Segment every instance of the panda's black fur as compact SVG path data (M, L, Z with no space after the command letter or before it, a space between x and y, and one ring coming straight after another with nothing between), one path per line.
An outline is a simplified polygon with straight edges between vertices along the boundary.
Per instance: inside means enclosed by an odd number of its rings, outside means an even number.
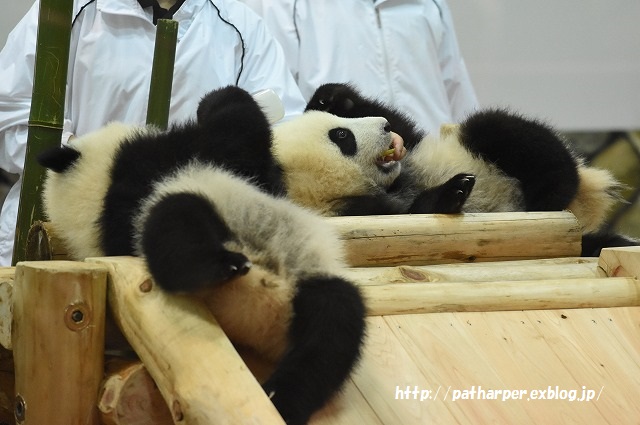
M75 140L69 145L41 153L39 163L50 169L44 190L45 206L52 224L78 260L87 256L142 255L154 280L167 292L211 291L208 304L231 339L272 356L278 365L262 387L288 424L302 424L342 387L359 358L365 327L365 306L357 288L339 275L344 266L341 244L333 230L319 217L285 199L281 171L271 152L271 128L261 109L248 93L231 86L210 93L200 102L197 121L175 126L164 132L148 128L130 128L117 123Z
M422 155L434 141L407 115L380 101L362 96L354 85L331 82L319 87L307 105L307 110L321 110L344 117L382 116L389 121L391 130L403 137L408 153L399 176L387 190L388 194L405 194L405 202L411 203L410 212L437 213L453 213L467 211L487 212L504 210L543 211L564 210L582 202L577 208L596 210L601 217L615 198L620 185L604 171L598 170L601 174L592 178L593 173L567 145L555 130L543 122L503 109L487 109L472 113L455 129L457 142L476 159L496 169L495 173L514 181L505 186L518 186L518 195L522 200L514 199L512 205L498 205L493 201L477 202L469 198L480 186L486 190L487 183L478 182L471 169L459 169L457 175L443 183L439 181L425 186L425 181L432 181L429 168L437 161L439 167L447 166L448 158L444 155L425 160ZM600 231L596 228L586 228L583 238L583 256L599 255L601 247L638 245L638 240L624 236ZM597 189L587 188L582 191L601 195L603 205L591 206L592 200L575 202L584 180L592 180ZM365 207L361 207L355 211L363 215ZM339 212L350 214L348 209ZM600 221L588 219L596 224Z

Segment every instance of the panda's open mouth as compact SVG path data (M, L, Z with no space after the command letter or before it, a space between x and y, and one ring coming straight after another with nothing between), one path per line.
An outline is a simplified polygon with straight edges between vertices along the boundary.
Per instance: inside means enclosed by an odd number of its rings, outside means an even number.
M376 159L376 165L383 171L390 171L394 166L398 164L396 152L396 149L392 146L389 148L382 152Z
M405 156L406 152L403 143L403 138L396 133L391 132L391 141L388 147L383 151L379 155L376 159L376 164L383 172L388 172L394 169L396 165L399 165L399 161Z

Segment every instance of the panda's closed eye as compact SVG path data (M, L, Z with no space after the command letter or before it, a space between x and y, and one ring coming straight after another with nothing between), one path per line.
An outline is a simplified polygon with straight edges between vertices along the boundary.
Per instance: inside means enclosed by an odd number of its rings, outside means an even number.
M343 128L334 128L329 131L329 137L331 141L337 145L340 149L343 155L350 156L354 156L357 152L357 145L355 137L353 133L349 129Z

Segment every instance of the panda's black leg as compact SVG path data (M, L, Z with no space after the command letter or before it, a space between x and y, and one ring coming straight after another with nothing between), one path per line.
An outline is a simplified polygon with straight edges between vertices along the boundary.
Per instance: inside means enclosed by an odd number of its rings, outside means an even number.
M235 86L228 86L208 93L200 102L197 113L199 126L201 130L201 140L198 141L201 159L214 162L245 177L252 178L257 184L270 193L279 195L284 193L284 185L282 181L281 170L271 151L272 139L271 126L261 108L249 93Z
M416 214L453 214L460 213L464 204L468 198L475 184L475 176L463 173L455 176L445 183L439 186L425 190L418 195L412 204L408 212Z
M563 141L554 130L543 123L502 110L485 110L471 115L460 125L460 141L469 151L486 161L495 164L506 174L519 180L522 188L527 210L560 210L566 208L576 194L579 181L576 160Z
M289 425L305 424L312 413L324 405L342 386L350 374L359 358L365 330L365 307L361 296L356 287L341 278L330 276L313 276L299 281L297 292L293 300L293 317L290 328L290 346L274 372L264 385L265 390L280 413Z
M141 245L149 270L156 281L163 289L176 292L189 291L212 285L223 283L237 275L246 274L251 266L250 261L242 254L226 250L222 244L230 238L229 231L223 221L208 201L194 194L182 193L168 195L152 207L145 220L141 237Z

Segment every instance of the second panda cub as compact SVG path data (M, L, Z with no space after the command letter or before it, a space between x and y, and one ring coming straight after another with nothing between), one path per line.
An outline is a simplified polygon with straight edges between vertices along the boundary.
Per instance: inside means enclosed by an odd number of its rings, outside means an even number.
M569 148L556 131L544 123L503 109L488 109L473 113L459 125L443 126L440 135L429 135L406 115L379 101L362 96L355 87L347 84L327 84L318 88L307 106L307 111L320 110L346 117L383 116L390 122L390 127L404 138L408 153L403 162L403 169L396 180L386 189L390 192L419 191L423 188L440 188L461 172L466 173L476 179L473 189L459 206L456 212L548 211L568 209L574 213L586 233L596 232L603 223L608 211L616 200L620 185L608 171L587 166Z

